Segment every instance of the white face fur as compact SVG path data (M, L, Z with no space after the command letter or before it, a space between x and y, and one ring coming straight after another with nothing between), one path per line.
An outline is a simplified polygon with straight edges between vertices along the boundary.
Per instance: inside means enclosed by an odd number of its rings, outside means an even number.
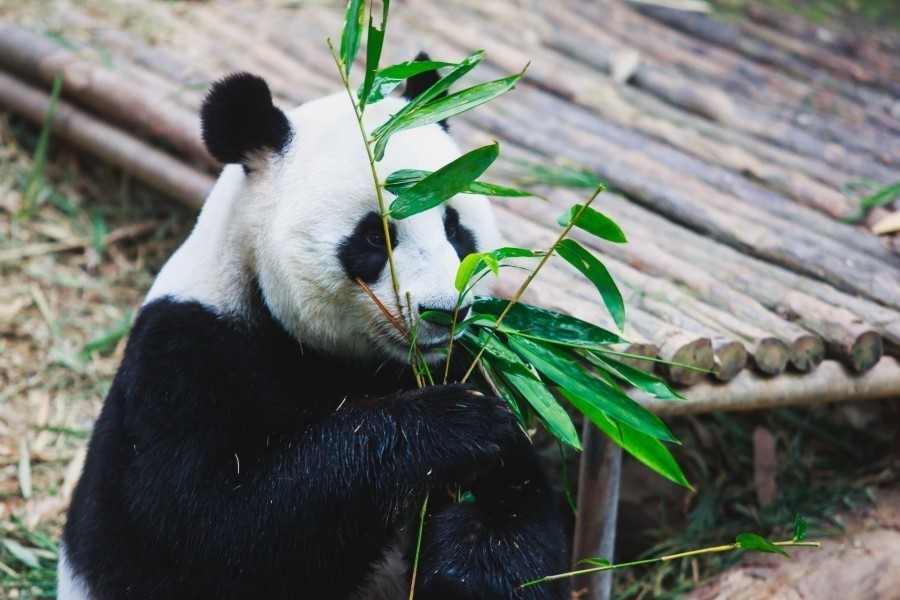
M409 345L360 285L340 255L371 257L380 239L354 233L360 221L380 212L371 172L355 116L345 92L305 104L287 114L293 137L281 154L261 152L251 160L252 171L247 175L237 166L227 167L205 206L192 237L205 238L205 248L189 239L164 269L146 301L167 294L194 297L224 309L238 308L246 299L246 282L257 276L265 300L278 321L304 345L339 356L407 360ZM420 308L453 310L459 296L453 284L460 260L444 222L448 210L458 212L461 233L473 236L477 252L495 248L499 241L494 217L486 197L462 194L440 206L403 220L391 221L395 234L393 258L403 308L399 311L387 263L365 282L397 320L409 328L419 319ZM461 155L453 141L439 125L430 125L395 134L388 143L384 159L376 164L380 181L398 169L436 170ZM441 355L434 348L447 345L448 328L421 321L417 339L427 360L437 360ZM388 99L366 108L365 129L372 131L405 103L400 99ZM205 272L183 273L188 264L209 263ZM384 190L386 208L395 197ZM466 297L461 305L469 306L472 297Z

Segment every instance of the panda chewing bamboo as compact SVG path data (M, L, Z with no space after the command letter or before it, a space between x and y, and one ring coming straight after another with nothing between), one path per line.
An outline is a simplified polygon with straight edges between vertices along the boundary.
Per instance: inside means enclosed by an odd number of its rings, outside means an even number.
M73 497L61 546L59 592L60 599L181 598L406 598L409 591L418 508L430 492L415 592L416 599L568 598L565 582L519 590L521 583L568 568L568 552L557 507L537 454L501 399L480 394L468 385L450 384L418 389L407 361L408 343L358 284L357 277L390 307L395 303L382 226L368 162L350 102L344 92L283 112L274 106L266 82L249 74L234 74L214 84L202 107L203 138L211 154L226 165L204 206L193 232L161 270L137 317L120 366L93 433L83 473ZM411 298L410 314L393 316L408 327L424 311L452 312L458 298L453 280L462 257L495 247L499 237L487 199L469 195L389 225L399 288ZM378 167L381 179L397 169L435 170L460 155L446 130L436 124L394 134ZM447 327L422 321L415 341L426 360L437 364L451 335ZM388 99L367 109L364 122L370 131L403 105L402 99ZM411 99L437 77L428 72L409 80L405 94ZM445 489L472 490L474 502L456 502Z

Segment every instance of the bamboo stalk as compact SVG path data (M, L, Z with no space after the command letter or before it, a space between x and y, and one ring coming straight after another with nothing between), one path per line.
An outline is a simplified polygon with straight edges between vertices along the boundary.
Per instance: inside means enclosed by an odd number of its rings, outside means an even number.
M691 388L688 394L689 401L676 403L645 398L630 390L630 395L660 416L668 416L742 410L755 410L775 407L813 405L851 400L857 401L895 398L900 387L900 364L894 357L886 357L866 373L859 375L851 373L837 361L825 361L815 372L803 375L787 374L777 378L766 378L746 369L726 385L711 383L702 383Z
M630 205L626 201L615 205L611 212L630 230L652 239L668 252L677 252L704 268L724 283L753 297L763 305L821 336L833 353L859 373L869 369L880 359L882 352L881 338L873 326L841 305L833 305L782 283L774 273L775 267L756 261L753 269L746 265L752 260L739 253Z
M136 86L121 76L117 71L93 64L48 38L13 24L0 23L0 68L30 76L35 76L48 85L52 82L57 72L62 72L64 79L63 96L77 99L105 116L152 137L163 139L185 155L195 157L205 157L205 165L213 167L218 165L206 152L200 137L200 123L197 115L181 108L157 90Z
M105 161L120 168L137 179L199 210L214 182L213 178L188 166L151 146L109 125L63 101L58 101L52 127L53 134L96 155ZM23 83L0 70L0 105L37 124L43 123L50 103L49 95Z

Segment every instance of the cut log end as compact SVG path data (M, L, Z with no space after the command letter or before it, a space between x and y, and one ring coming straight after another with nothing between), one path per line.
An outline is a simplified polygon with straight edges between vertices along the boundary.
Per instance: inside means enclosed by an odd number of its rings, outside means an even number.
M753 356L754 362L758 370L767 375L778 375L784 371L790 358L790 351L786 344L777 338L765 338L758 343L756 350Z
M680 347L668 360L685 366L663 365L662 370L665 377L674 384L686 386L694 385L703 379L706 374L702 369L709 371L714 368L714 358L710 340L702 337Z
M714 356L714 370L716 379L720 381L728 381L732 379L743 370L746 365L748 358L748 354L744 346L740 342L734 341L719 344L715 349Z
M862 373L872 368L881 358L883 354L883 344L881 336L873 331L868 331L859 336L852 348L850 352L850 365L856 373Z
M804 372L808 372L812 371L819 366L825 357L825 345L821 338L811 335L801 336L792 343L790 349L790 359L791 365L799 371Z
M658 355L659 349L655 344L649 343L632 343L626 349L626 353L650 358L654 358ZM649 373L653 373L656 363L650 360L642 360L638 358L624 357L619 358L623 364L643 371Z

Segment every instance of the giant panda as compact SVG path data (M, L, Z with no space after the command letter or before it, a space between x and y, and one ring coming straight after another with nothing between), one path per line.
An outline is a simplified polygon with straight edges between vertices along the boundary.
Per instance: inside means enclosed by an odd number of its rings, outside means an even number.
M73 496L60 546L59 595L64 600L144 598L297 598L322 599L407 598L421 505L428 496L414 595L419 600L452 599L567 598L564 582L519 589L521 583L568 568L567 547L556 503L536 451L501 399L480 393L469 385L449 384L417 389L408 360L408 344L356 281L359 277L379 299L389 300L394 295L370 167L348 95L339 93L282 113L262 78L240 72L213 84L200 111L204 141L211 155L226 164L190 235L159 273L134 323L124 356L92 434L83 473ZM497 244L496 223L485 198L466 195L390 226L398 282L411 307L395 317L408 325L424 310L452 311L457 299L454 277L462 257ZM443 125L435 124L394 134L377 169L382 180L397 168L434 170L461 155ZM429 72L408 81L404 98L391 98L365 109L365 127L371 131L437 78ZM448 327L422 321L415 341L427 361L440 362L450 334ZM473 493L463 503L454 498L462 489Z

